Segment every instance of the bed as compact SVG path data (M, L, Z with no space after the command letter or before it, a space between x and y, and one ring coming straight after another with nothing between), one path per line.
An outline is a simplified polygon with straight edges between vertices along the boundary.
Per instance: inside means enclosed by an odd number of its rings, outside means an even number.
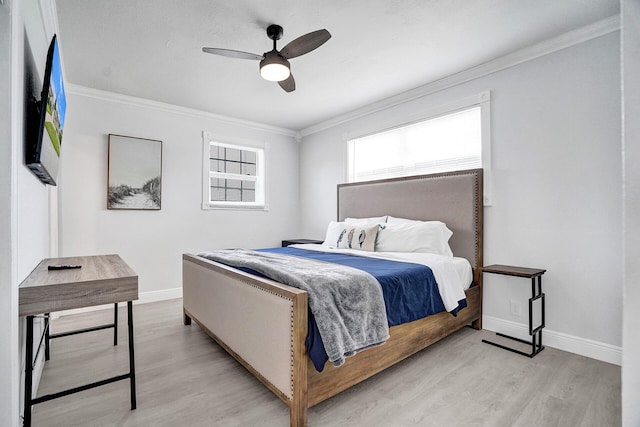
M459 311L456 316L444 312L388 328L390 338L383 345L365 350L348 359L339 368L328 362L321 373L317 371L308 357L305 342L308 331L308 293L302 290L192 254L183 254L183 315L185 326L194 321L223 348L290 407L290 426L305 426L307 422L307 409L370 377L466 326L481 330L482 308L483 175L481 169L337 185L337 221L350 217L359 218L388 215L419 220L440 220L453 232L449 244L454 255L468 259L473 269L473 284L465 291L467 307Z

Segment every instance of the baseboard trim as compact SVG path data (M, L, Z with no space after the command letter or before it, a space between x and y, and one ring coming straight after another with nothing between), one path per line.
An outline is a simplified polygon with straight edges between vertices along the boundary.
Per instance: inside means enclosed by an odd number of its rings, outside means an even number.
M622 349L621 347L579 337L563 333L549 330L546 327L543 331L543 345L565 351L613 364L620 366L622 365ZM483 328L490 331L502 333L523 339L530 339L527 325L514 322L490 316L483 315Z
M150 291L139 293L139 299L134 301L134 305L154 302L172 299L182 298L182 287L155 291ZM108 305L101 305L81 308L56 312L51 314L54 319L64 316L112 308L114 306L110 304Z

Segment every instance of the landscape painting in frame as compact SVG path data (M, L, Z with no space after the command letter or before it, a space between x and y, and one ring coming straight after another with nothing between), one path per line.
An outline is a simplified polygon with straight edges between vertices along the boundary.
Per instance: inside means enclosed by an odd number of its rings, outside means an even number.
M107 209L160 210L161 204L162 141L110 134L108 142L108 184Z

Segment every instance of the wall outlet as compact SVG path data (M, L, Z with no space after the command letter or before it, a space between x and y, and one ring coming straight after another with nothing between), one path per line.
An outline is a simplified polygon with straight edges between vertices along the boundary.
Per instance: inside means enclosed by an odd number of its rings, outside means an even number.
M520 302L515 300L511 300L510 303L510 311L511 315L518 317L522 316L522 306Z

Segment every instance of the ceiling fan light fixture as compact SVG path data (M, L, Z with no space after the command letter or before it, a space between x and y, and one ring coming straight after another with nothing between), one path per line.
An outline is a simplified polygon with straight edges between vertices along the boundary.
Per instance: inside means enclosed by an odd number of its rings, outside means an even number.
M208 47L202 47L203 52L218 55L235 58L260 61L260 71L261 75L265 80L277 82L282 89L286 92L291 92L295 90L296 85L294 77L291 73L289 59L295 58L308 53L318 48L331 38L331 34L325 29L317 30L299 37L293 40L280 50L277 50L277 40L281 40L283 33L283 27L273 24L267 27L267 37L273 41L273 49L260 55L236 50Z
M279 82L287 79L290 75L290 66L289 62L275 51L265 53L264 58L260 63L260 71L261 75L265 80Z

